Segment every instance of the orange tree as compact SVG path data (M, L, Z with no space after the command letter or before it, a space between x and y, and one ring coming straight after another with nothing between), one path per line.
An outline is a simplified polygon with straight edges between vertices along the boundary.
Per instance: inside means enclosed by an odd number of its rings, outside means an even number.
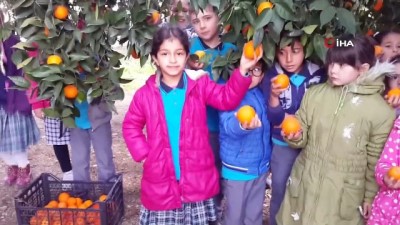
M25 71L29 79L39 83L39 96L44 99L50 99L53 107L46 111L48 115L62 118L68 126L74 126L74 117L78 115L74 105L75 101L102 99L112 108L114 101L124 98L119 84L127 81L121 78L123 70L120 66L120 60L124 57L132 57L139 60L142 66L148 59L153 35L161 19L169 15L170 0L160 1L148 0L7 0L6 4L11 8L10 13L15 21L6 25L6 29L2 29L1 39L10 34L7 30L11 27L27 41L15 46L20 50L13 57L14 62ZM200 10L210 3L220 10L222 38L238 46L239 51L230 53L225 57L218 57L213 64L215 78L221 75L227 77L240 57L244 44L252 39L254 46L261 44L264 50L263 58L270 66L274 59L276 46L282 47L291 44L294 38L299 38L305 47L305 56L312 60L323 62L327 50L324 44L325 38L336 37L346 33L362 33L368 35L397 23L400 17L400 3L396 0L247 0L191 0L194 10ZM77 86L78 94L76 98L66 98L65 93L69 96L75 96L62 90L69 85ZM122 44L129 50L125 56L113 50L112 45ZM58 55L62 62L48 65L46 61L50 55ZM19 88L26 88L30 85L24 79L13 79ZM37 57L29 57L28 51L36 48L40 51ZM55 13L59 5L66 7ZM178 11L183 8L178 4Z

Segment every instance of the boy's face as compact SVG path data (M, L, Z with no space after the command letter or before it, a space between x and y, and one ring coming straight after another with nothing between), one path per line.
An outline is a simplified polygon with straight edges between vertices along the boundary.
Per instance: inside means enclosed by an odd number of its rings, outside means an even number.
M218 37L218 27L219 19L217 13L213 10L212 6L207 6L202 12L200 9L197 15L195 13L191 13L190 16L191 23L195 31L200 38L205 41L209 41L213 40L217 35Z
M386 61L387 60L398 54L400 54L400 34L394 33L389 33L389 34L385 36L382 40L381 45L383 49L383 51L382 60Z
M302 66L304 59L304 52L303 47L300 41L296 40L295 39L293 47L289 45L281 49L278 49L277 56L278 61L281 67L287 71L287 72L294 73L299 73L302 68Z
M172 16L176 18L178 27L182 29L186 29L190 24L189 17L188 13L190 8L189 1L187 0L174 0L173 2L172 0L171 11L170 10ZM179 9L178 4L181 4L182 8L181 10Z
M251 82L249 89L256 87L262 80L264 75L264 71L262 69L261 63L257 63L254 67L250 69L249 73L251 76L252 81Z

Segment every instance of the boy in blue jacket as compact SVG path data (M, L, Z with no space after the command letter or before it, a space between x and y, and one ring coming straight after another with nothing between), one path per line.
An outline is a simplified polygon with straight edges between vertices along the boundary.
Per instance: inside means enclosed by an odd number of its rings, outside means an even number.
M220 155L222 162L222 166L221 175L223 179L223 192L226 199L226 205L223 224L228 225L236 225L249 224L250 220L252 225L262 225L263 211L263 204L265 196L266 179L270 166L271 145L270 140L270 123L267 117L267 110L264 98L262 93L258 86L263 77L263 73L265 66L261 59L249 73L252 77L252 82L247 93L237 109L233 111L220 112ZM249 124L241 124L236 117L237 110L244 105L250 105L255 109L256 115Z

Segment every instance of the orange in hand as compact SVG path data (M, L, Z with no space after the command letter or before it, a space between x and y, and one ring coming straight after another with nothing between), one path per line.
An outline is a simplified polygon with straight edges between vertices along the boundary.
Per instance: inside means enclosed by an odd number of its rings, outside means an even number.
M253 40L249 41L250 42L245 43L243 48L244 56L248 59L254 59L254 57L259 57L261 53L262 49L262 44L259 44L255 49Z
M395 166L391 168L390 168L388 172L388 175L390 178L395 180L398 181L400 180L400 168L399 166Z
M395 89L391 89L388 93L387 95L390 99L390 97L400 97L400 88L393 88Z
M275 78L274 83L275 85L279 85L280 88L285 89L289 86L290 82L289 77L285 74L278 74Z
M245 124L245 123L249 124L255 116L256 114L254 108L248 105L243 105L238 111L236 116L239 121L241 124Z
M301 125L299 121L293 116L287 116L283 121L281 125L282 128L281 128L285 135L294 134L300 131L301 129Z

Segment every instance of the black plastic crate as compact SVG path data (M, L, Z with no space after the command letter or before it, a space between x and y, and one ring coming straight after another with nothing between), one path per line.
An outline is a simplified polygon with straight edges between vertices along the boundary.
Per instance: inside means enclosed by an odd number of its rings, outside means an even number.
M122 175L118 175L106 182L92 182L70 181L62 181L52 174L43 173L27 188L15 198L15 206L18 225L34 225L32 217L40 218L36 224L41 225L118 225L122 223L122 219L124 215L123 184ZM96 207L93 206L87 209L53 208L43 208L52 200L56 200L61 192L66 192L75 197L79 197L85 200L92 200ZM104 194L108 195L105 201L98 201L98 197Z

